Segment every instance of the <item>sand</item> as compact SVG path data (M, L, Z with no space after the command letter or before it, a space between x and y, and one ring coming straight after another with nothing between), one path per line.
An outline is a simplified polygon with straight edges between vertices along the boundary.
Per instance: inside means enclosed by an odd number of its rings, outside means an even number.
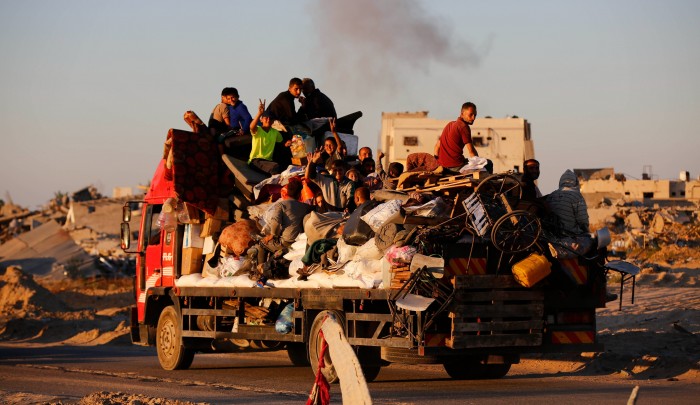
M635 303L631 304L631 284L625 287L623 309L618 311L618 301L608 303L606 308L598 310L598 338L605 346L605 351L598 353L583 353L579 355L543 355L524 357L524 367L534 373L565 372L581 375L602 375L628 379L660 379L700 381L700 291L697 286L700 275L700 255L694 250L675 249L648 253L632 259L643 269L636 282ZM16 267L10 267L0 274L0 343L27 346L129 344L128 316L133 300L132 281L128 279L105 280L49 281L39 283ZM185 404L183 403L112 392L98 392L83 398L81 404L91 404L106 400L115 404L140 403ZM0 401L8 403L19 403L15 397L23 394L0 392ZM619 289L619 280L610 279L608 289L615 292Z

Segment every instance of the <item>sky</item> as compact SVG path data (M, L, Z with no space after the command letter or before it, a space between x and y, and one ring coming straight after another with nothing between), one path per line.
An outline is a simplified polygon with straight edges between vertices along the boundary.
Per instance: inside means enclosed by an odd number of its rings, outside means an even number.
M700 1L496 1L298 0L276 1L76 1L0 0L0 198L35 209L60 192L72 192L92 184L109 197L114 187L147 184L157 166L168 128L188 129L181 116L190 109L206 120L219 99L222 87L234 86L252 112L260 98L269 101L286 88L291 77L310 77L334 102L339 116L362 110L363 116L354 127L362 145L378 146L382 112L427 110L433 118L455 119L463 102L475 101L480 117L518 115L531 123L536 156L541 163L540 187L545 194L556 189L560 174L567 168L609 167L638 179L647 164L658 178L678 178L680 170L688 170L692 178L700 176L700 113Z

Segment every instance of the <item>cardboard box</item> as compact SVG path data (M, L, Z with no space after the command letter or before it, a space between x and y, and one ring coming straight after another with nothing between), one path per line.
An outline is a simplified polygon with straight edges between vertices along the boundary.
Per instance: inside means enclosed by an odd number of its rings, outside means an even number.
M205 255L209 255L209 254L214 252L215 246L216 245L213 239L213 237L209 236L208 237L204 238L203 249L203 254Z
M189 219L188 223L193 224L201 224L202 222L201 215L201 211L192 205L187 203L184 203L184 208L187 212Z
M197 273L201 273L203 267L203 263L202 248L182 248L182 258L181 275L187 275Z
M306 166L308 163L308 159L305 157L301 157L303 158L292 158L291 161L293 165L300 166Z
M222 226L222 221L212 218L207 218L204 223L200 235L202 238L206 238L208 236L212 236L216 232L220 231Z
M200 235L202 231L202 225L198 224L185 224L183 239L183 248L203 248L204 244L204 239Z
M220 198L215 212L214 215L206 214L206 219L212 218L217 220L224 221L229 221L229 200L225 198Z

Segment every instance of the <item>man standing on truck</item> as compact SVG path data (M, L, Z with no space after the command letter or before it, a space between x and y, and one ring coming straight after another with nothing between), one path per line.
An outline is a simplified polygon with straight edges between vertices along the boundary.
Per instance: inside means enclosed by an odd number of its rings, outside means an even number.
M456 120L447 124L442 133L439 139L438 162L443 168L453 171L457 171L467 163L463 153L465 146L470 157L479 156L472 142L471 133L469 126L473 124L477 114L477 109L475 104L471 102L467 102L462 105L460 115Z
M252 137L252 146L248 164L254 169L270 175L278 174L281 172L280 165L272 160L274 150L277 143L283 143L282 135L276 129L272 128L272 121L270 115L265 110L265 102L260 100L258 112L250 125L250 130ZM291 146L291 140L287 140L284 146L287 147Z

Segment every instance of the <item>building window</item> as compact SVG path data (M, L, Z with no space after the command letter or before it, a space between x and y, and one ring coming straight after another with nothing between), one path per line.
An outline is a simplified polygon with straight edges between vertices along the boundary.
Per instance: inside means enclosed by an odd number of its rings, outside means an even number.
M625 195L629 196L631 194L629 193L631 192L627 191L626 190Z
M654 193L652 192L644 192L643 194L643 198L650 198L648 199L654 198Z
M680 194L682 197L685 197L686 194L685 191L681 191Z
M477 147L483 147L488 146L488 142L484 142L484 138L480 136L475 136L477 137L472 137L472 141L474 146Z
M404 137L403 144L405 146L417 146L418 144L418 137L416 136L406 136L408 137Z
M671 196L674 197L676 196L676 192L671 192Z

